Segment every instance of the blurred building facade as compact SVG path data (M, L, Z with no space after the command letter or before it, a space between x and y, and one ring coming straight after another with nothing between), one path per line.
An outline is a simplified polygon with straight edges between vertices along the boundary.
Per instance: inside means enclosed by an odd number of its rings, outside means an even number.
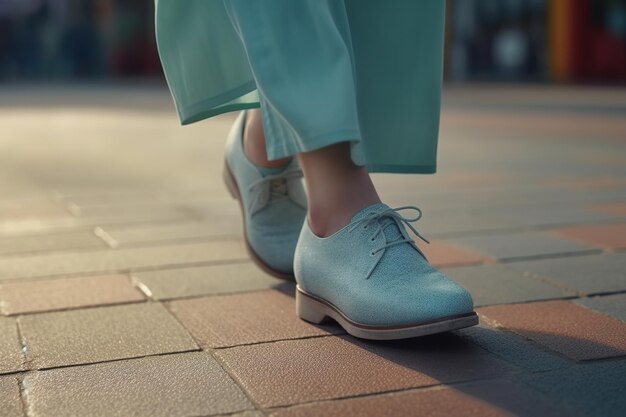
M448 78L454 80L556 81L569 82L622 83L626 81L626 0L449 0L447 16L446 70Z
M543 81L607 83L626 83L626 0L447 0L446 79L457 81ZM0 0L0 80L69 79L120 78L136 76L147 77L161 77L161 72L154 37L153 0Z
M160 74L158 55L154 41L153 4L151 0L0 0L0 79L71 79L140 76L152 76Z

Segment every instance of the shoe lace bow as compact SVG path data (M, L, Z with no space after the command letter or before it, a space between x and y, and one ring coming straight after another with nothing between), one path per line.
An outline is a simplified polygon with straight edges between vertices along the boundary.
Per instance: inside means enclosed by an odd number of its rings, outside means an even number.
M371 226L377 226L370 237L370 241L374 241L380 234L384 234L384 229L391 223L383 223L381 220L388 218L395 222L400 232L399 238L391 241L387 241L384 245L370 252L372 256L392 246L407 243L416 249L421 254L425 257L422 252L403 226L406 225L415 235L428 244L431 244L425 237L421 235L415 227L411 224L421 219L422 215L422 211L418 207L412 206L403 206L396 208L389 208L377 213L372 213L356 221L347 231L352 231L359 227L366 231ZM413 217L404 217L399 212L404 210L414 210L417 214ZM378 262L376 262L367 273L366 278L370 277Z

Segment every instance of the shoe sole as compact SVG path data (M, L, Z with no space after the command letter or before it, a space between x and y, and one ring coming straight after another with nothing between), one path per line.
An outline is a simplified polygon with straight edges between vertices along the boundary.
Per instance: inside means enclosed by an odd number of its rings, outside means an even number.
M233 198L238 201L240 208L243 221L243 229L245 245L248 253L254 263L265 272L277 278L290 281L294 281L295 279L293 274L273 269L258 256L251 246L248 239L246 231L246 218L243 205L243 200L242 200L238 185L230 169L226 160L225 159L223 167L223 179L227 189Z
M478 324L479 320L475 312L443 318L438 320L399 326L374 326L361 324L351 320L336 307L325 300L307 293L300 288L296 286L296 308L298 316L304 320L315 324L319 324L328 317L333 319L343 327L349 334L358 338L374 340L393 340L411 338L434 334L473 326Z

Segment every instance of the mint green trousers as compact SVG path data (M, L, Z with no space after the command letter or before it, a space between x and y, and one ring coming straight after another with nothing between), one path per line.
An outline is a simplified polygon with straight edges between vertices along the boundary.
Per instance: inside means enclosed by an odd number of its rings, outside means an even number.
M442 0L155 0L157 41L162 64L181 122L187 124L229 111L261 107L269 159L278 159L342 142L350 142L352 159L357 165L366 165L371 172L435 173L441 95L444 7Z

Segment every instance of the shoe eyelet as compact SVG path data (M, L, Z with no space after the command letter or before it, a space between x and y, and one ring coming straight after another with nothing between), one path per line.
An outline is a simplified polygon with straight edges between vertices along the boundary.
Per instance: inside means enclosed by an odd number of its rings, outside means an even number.
M367 230L368 226L363 226L362 228L363 230Z
M371 251L370 254L370 256L375 256L375 252Z
M375 238L370 238L370 242L374 242L375 240Z

